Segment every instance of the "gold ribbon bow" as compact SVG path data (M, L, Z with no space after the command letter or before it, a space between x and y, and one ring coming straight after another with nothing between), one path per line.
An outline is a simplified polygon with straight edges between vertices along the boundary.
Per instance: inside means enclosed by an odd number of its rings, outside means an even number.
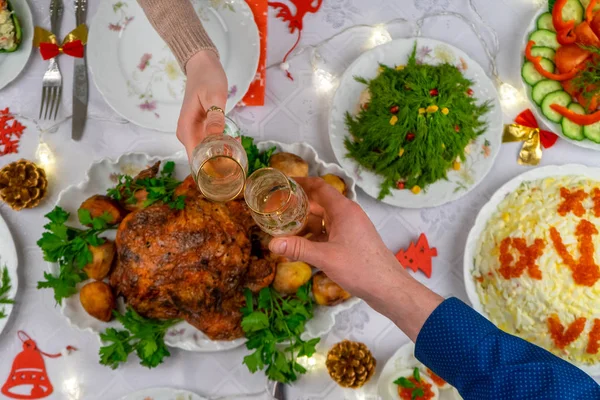
M81 24L68 34L59 46L58 41L54 34L38 26L35 26L33 43L35 47L39 47L43 58L46 59L52 58L61 53L65 53L75 57L83 57L83 46L86 45L88 37L88 31L85 24Z
M521 165L537 166L540 162L542 157L542 152L540 138L540 128L532 128L516 124L504 125L503 143L516 142L524 142L519 153L518 162Z

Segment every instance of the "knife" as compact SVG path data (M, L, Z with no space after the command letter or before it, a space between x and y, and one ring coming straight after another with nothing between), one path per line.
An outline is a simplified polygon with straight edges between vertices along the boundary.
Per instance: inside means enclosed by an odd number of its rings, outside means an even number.
M86 57L84 52L84 58L74 58L73 100L72 131L72 139L78 141L81 139L86 124L88 103L88 78ZM86 20L87 0L75 0L75 5L76 25L84 24Z

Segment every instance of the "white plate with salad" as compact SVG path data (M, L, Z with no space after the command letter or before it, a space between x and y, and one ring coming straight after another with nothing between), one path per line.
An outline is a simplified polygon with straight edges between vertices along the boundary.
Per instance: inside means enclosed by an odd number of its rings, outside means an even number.
M26 1L22 0L0 0L0 89L12 82L21 72L25 67L30 56L32 47L33 29L33 21L31 11Z
M16 248L11 234L8 227L0 215L0 335L7 323L13 308L13 302L16 296L18 284L17 265L18 265Z
M533 19L524 39L523 58L521 74L529 100L534 106L534 112L537 118L544 121L555 133L578 146L600 150L600 86L596 85L600 70L600 3L590 8L590 0L564 0L562 1L549 1Z

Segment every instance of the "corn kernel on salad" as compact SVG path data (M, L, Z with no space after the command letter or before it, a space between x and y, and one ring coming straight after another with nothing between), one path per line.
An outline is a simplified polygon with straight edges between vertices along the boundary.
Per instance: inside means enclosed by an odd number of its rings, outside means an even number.
M575 175L525 182L503 200L489 220L478 243L472 273L479 298L490 319L501 329L538 345L576 364L591 365L600 363L600 182Z

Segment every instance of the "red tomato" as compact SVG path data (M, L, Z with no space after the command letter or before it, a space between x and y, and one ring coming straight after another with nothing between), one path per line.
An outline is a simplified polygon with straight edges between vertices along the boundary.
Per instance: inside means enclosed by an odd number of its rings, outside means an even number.
M575 34L577 38L576 43L582 44L588 46L600 47L600 40L591 28L588 22L584 21L578 25L575 29Z
M592 30L599 39L600 37L600 12L596 12L596 13L593 19L589 24Z
M561 84L564 90L573 97L576 98L579 96L580 92L573 84L573 79L571 79L566 81L562 81Z
M589 57L590 57L592 53L588 51L583 49L576 44L572 44L568 45L559 47L556 53L555 62L559 72L563 74L567 73L578 67L581 64Z

